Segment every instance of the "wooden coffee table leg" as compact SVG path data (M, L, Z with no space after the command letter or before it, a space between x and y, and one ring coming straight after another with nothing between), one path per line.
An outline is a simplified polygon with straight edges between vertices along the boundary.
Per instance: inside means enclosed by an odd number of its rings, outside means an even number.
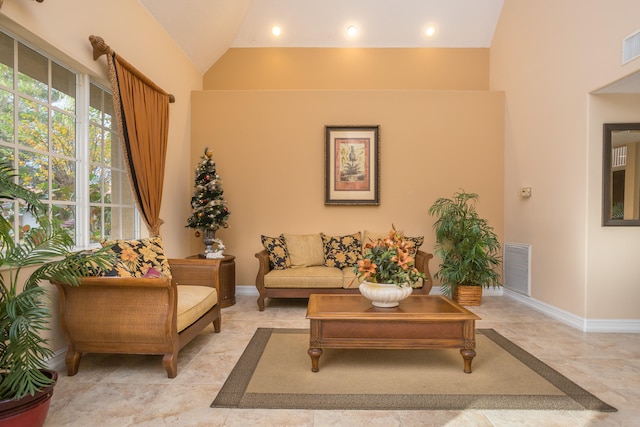
M464 360L464 372L466 373L470 373L472 372L471 365L473 359L476 355L476 353L474 349L461 349L460 352Z
M312 372L318 372L319 370L319 359L322 354L323 350L320 348L311 347L308 349L308 353L311 358L312 366Z

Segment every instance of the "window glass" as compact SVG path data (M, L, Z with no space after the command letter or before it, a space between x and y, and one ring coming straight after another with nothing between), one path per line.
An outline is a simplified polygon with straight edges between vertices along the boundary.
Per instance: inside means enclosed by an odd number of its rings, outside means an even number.
M102 238L138 238L138 216L126 173L123 167L121 149L114 115L112 98L108 90L95 83L84 85L86 77L44 53L0 31L0 159L11 161L18 175L17 182L35 192L49 208L49 215L72 233L79 247L97 243ZM13 236L22 236L25 226L37 226L36 220L16 200L2 203L2 214L14 224ZM88 132L79 132L78 123L88 123ZM80 191L89 193L80 198Z
M29 151L19 151L19 164L18 169L19 179L19 183L25 187L38 194L41 199L48 199L49 195L49 156Z
M49 109L46 106L25 98L20 97L18 101L18 139L21 145L43 151L48 151L48 129L49 131L48 114Z
M103 238L121 238L132 235L128 233L136 229L136 215L134 203L126 172L123 168L121 148L114 118L112 98L109 93L95 84L91 84L90 93L90 135L91 141L89 149L90 167L90 180L91 226L90 236L92 242L100 238L100 231Z
M42 102L48 102L48 59L35 51L20 43L18 45L18 90L22 93L30 96Z
M14 54L14 44L13 39L3 33L0 32L0 86L3 86L13 88L13 78L14 70L13 72Z
M52 65L52 83L51 104L55 107L67 111L71 113L75 113L76 105L76 74L53 62Z
M12 93L6 90L0 89L0 142L11 143L14 141L14 98Z
M58 221L61 226L69 231L70 235L75 239L76 235L76 210L75 206L71 205L58 205L54 204L52 207L52 215L55 220Z
M51 150L57 154L69 157L76 157L76 135L75 133L76 125L74 117L64 113L56 111L52 111L52 145Z
M52 160L52 199L60 201L76 201L76 164L75 160L67 160L53 157Z
M133 233L137 233L137 229L135 227L136 224L129 221L126 221L121 224L122 233L126 235ZM121 213L122 218L128 218L134 215L138 215L136 210L132 207L130 208L122 208Z
M90 230L89 228L90 236L90 241L95 243L100 241L101 237L104 236L104 238L110 238L109 233L103 233L104 228L102 225L102 208L99 206L92 206L90 210Z

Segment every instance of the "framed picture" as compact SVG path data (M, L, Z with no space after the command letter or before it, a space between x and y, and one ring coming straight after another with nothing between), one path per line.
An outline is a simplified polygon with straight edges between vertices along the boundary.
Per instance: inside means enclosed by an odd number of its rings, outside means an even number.
M325 126L325 205L379 205L379 126Z

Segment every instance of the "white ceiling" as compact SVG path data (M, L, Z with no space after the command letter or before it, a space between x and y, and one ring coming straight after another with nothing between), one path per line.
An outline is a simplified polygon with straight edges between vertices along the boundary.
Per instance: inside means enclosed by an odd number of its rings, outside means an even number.
M442 47L489 48L504 0L139 0L149 11L183 50L201 72L206 72L229 47ZM359 34L353 38L346 37L346 27L354 24L359 30ZM423 32L430 24L438 30L433 37L427 38ZM281 36L276 38L271 33L271 29L276 24L283 30Z

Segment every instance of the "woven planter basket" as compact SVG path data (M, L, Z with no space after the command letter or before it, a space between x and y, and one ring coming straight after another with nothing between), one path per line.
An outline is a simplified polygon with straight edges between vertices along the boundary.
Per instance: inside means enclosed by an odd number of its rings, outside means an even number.
M481 305L482 293L482 286L456 286L454 293L453 299L459 304L465 306L477 306Z

